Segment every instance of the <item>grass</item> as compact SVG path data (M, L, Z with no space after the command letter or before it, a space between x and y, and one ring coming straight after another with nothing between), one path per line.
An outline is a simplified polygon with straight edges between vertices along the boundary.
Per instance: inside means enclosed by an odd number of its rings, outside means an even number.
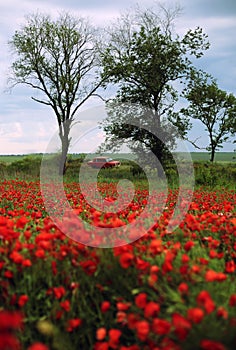
M38 153L34 154L30 154L14 155L0 155L0 163L5 163L10 164L14 162L22 160L26 157L36 157L41 159L42 158L42 154Z
M0 163L4 162L5 163L9 164L23 159L26 157L41 158L43 154L39 153L34 153L36 154L16 155L0 155ZM236 162L236 156L235 152L217 152L216 154L215 161L218 162ZM191 156L193 161L209 161L210 156L208 152L191 152ZM116 158L133 160L134 159L134 155L130 154L125 154L119 153L121 154L113 154L112 157ZM81 158L81 154L72 154L70 155L71 159L76 159ZM88 158L94 158L92 157L96 155L91 154Z
M195 184L195 188L203 187L207 187L211 189L222 187L229 189L236 189L236 162L216 162L212 164L208 161L193 161L195 174L194 178ZM0 161L0 175L2 179L12 179L16 178L29 181L33 181L36 179L40 180L40 172L41 162L40 155L35 155L33 156L22 157L12 156L4 156L5 160L15 159L13 162L8 161L2 162ZM128 179L137 186L146 187L148 186L147 176L145 174L132 160L130 161L126 160L121 162L121 167L114 169L103 169L99 172L97 181L100 183L117 183L121 180ZM81 175L80 171L80 167L82 160L82 156L79 158L70 156L67 166L66 174L63 179L64 183L69 183L73 182L78 183ZM168 182L168 187L173 188L178 188L179 184L178 174L172 165L169 165L165 172L166 178ZM87 166L86 173L86 181L96 181L93 175L95 170ZM156 179L162 188L164 184L162 179L157 177L155 171L149 169L148 178ZM52 163L49 159L49 169ZM188 181L186 176L186 186ZM186 169L186 162L184 166Z
M236 190L236 162L217 162L213 164L209 162L199 161L194 161L194 172L195 170L194 184L194 188L207 187L210 189L223 188ZM38 155L23 157L11 156L4 158L8 160L8 162L0 162L0 175L2 179L6 179L8 180L17 178L22 180L32 182L30 181L40 180L40 172L41 160L39 155ZM116 169L103 169L99 172L97 182L100 183L117 183L121 180L127 179L134 184L135 188L149 188L147 177L144 172L136 172L132 161L123 161L121 166ZM166 188L166 180L168 183L168 187L174 189L179 187L179 180L175 170L171 167L166 170L166 177L164 180L155 176L154 173L154 184L155 188ZM80 180L80 168L81 160L77 157L68 163L66 174L63 178L63 183L78 183ZM86 168L86 181L96 181L92 175L94 169ZM148 178L153 179L152 174L148 173ZM186 177L186 185L187 187L189 182ZM11 163L10 159L15 159Z
M236 162L236 156L235 152L217 152L215 157L215 161L218 162ZM191 152L191 156L194 162L195 161L209 161L210 155L209 157L209 153L205 152Z

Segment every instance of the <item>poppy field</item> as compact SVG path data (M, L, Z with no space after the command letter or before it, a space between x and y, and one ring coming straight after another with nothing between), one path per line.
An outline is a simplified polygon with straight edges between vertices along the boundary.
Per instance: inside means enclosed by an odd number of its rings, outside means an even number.
M169 189L168 196L161 216L150 228L146 234L132 243L109 248L95 248L84 245L70 238L58 228L47 213L41 193L39 181L15 180L1 180L0 188L0 350L7 350L88 350L179 350L183 349L224 350L236 348L236 196L235 190L199 188L195 189L191 204L187 213L178 228L171 233L166 229L179 191ZM135 219L143 209L147 195L145 189L140 188L137 192L137 201L129 206L127 210L116 216L99 216L88 206L81 196L79 183L66 183L65 190L68 200L75 213L98 226L121 226ZM115 185L102 184L100 190L108 199L114 197Z

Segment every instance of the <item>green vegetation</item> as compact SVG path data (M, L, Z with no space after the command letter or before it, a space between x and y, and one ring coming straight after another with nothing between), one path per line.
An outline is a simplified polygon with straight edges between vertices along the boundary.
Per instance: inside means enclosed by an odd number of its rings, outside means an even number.
M159 174L163 174L167 160L171 159L170 150L174 149L175 143L179 136L186 137L190 127L189 118L176 112L176 104L180 97L180 92L185 83L191 78L193 71L198 69L192 64L196 58L200 58L209 47L208 38L201 28L191 29L182 35L177 35L173 29L173 22L178 14L178 8L171 11L165 10L160 6L159 11L155 12L149 9L145 11L136 10L132 16L122 17L117 25L109 31L109 39L106 49L102 54L103 76L108 77L107 81L116 85L118 90L115 97L107 103L108 116L101 122L107 137L101 148L105 150L118 149L125 141L138 157L143 160L147 158L150 165L150 156L147 152L151 151L159 161L161 165L158 170ZM174 88L178 82L178 91Z
M186 117L193 118L200 121L204 125L209 137L209 143L206 148L210 153L210 162L214 161L216 151L223 147L222 144L228 141L230 138L236 131L235 127L236 111L236 97L231 93L227 94L227 92L220 89L215 81L207 74L201 72L193 75L189 83L188 89L184 93L184 95L187 99L190 105L186 108L182 108L180 112Z
M215 159L216 162L236 162L236 156L235 152L216 152ZM202 161L206 162L209 161L209 153L207 152L191 152L191 156L193 161Z
M34 153L36 154L10 155L0 155L0 163L5 163L9 164L23 159L27 157L33 158L37 158L41 159L42 157L42 153ZM217 152L215 157L215 161L218 162L236 162L236 156L235 152ZM209 159L209 153L207 152L190 152L192 157L193 161L202 161L207 162ZM125 153L119 153L119 158L122 160L123 159L127 159L134 160L134 155ZM79 159L83 158L86 154L78 154L72 153L74 154L69 154L69 159ZM117 158L118 154L112 154L112 157ZM92 153L89 157L89 158L93 158L93 154ZM97 155L95 154L94 154L95 157Z
M194 163L195 179L195 183L196 187L203 186L207 186L212 188L222 186L226 188L236 188L236 162L231 160L233 159L234 153L225 153L216 154L219 161L212 163L204 160L205 153L192 153ZM40 177L40 168L42 155L38 154L37 155L19 156L0 156L0 174L1 178L19 178L32 180ZM103 169L99 171L98 182L116 182L122 179L127 179L143 185L147 184L147 179L144 171L137 166L133 160L122 160L123 156L119 156L123 164L119 168L113 169ZM64 177L64 182L78 182L80 167L85 155L78 155L73 154L68 157L66 173ZM165 171L169 186L174 187L178 186L178 177L173 166L169 165ZM88 178L91 175L93 170L88 167L87 173Z

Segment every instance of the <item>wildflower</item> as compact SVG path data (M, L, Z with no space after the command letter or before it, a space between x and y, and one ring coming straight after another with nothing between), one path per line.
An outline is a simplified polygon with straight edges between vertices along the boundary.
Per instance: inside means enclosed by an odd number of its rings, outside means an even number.
M67 322L67 326L66 330L69 332L71 332L76 328L77 328L82 324L82 320L78 318L74 318L76 319L71 319Z
M200 344L202 350L226 350L226 347L221 343L216 341L208 340L202 340Z
M26 295L21 295L18 300L18 304L21 308L22 307L26 304L29 299L30 298Z
M60 305L65 311L69 312L70 310L70 301L68 300L64 300L66 301L62 301L60 304Z
M28 348L27 350L49 350L49 348L47 346L40 342L37 342L33 344L29 347Z
M135 303L138 308L142 309L146 306L147 302L147 294L145 293L139 293L135 298Z
M96 339L100 341L104 339L106 336L107 332L105 328L103 327L98 329L97 328L96 335Z
M38 258L44 258L45 256L45 250L41 249L39 249L35 252L35 256Z
M92 260L86 260L88 261L84 261L80 262L80 265L83 269L87 275L92 275L96 272L97 268L97 262L96 262Z
M175 329L175 332L180 340L185 340L186 336L187 338L188 333L191 328L191 326L190 322L181 315L177 313L174 313L172 316L172 322Z
M134 256L133 254L129 252L124 252L126 253L122 253L119 259L120 264L122 268L126 269L131 266L133 259L134 261Z
M178 287L178 291L183 295L188 293L188 289L189 289L188 285L186 283L182 282Z
M205 310L207 313L208 314L214 311L215 309L215 305L210 295L207 291L204 290L200 292L197 297L197 302L199 306L203 306L205 309Z
M146 340L148 335L150 331L150 327L148 322L146 321L138 321L135 326L136 332L137 332L137 336L139 340L144 341Z
M226 262L225 267L225 272L228 273L234 273L236 268L235 269L235 265L234 261L231 260L231 261Z
M152 328L153 332L160 335L166 335L170 332L171 326L170 322L166 320L157 318L155 318L153 319Z
M224 273L220 272L216 272L213 270L208 270L205 275L205 280L208 282L219 281L217 282L224 281L227 277Z
M20 252L14 251L10 254L10 258L14 263L19 264L20 264L24 261L24 257L19 253Z
M108 301L103 301L101 305L101 312L105 313L106 312L110 309L110 302Z
M110 329L108 333L109 335L109 345L112 349L116 349L117 348L119 343L119 339L121 335L121 331L117 329L111 329L111 331Z
M221 307L218 307L217 312L217 317L222 318L226 320L228 318L228 314L227 310L223 307L219 306Z
M126 311L130 308L131 304L132 303L126 303L118 302L116 306L119 311Z
M0 332L4 332L8 330L12 330L21 328L23 324L23 318L21 313L19 312L14 312L10 311L0 310Z
M229 305L232 307L236 306L236 294L232 294L234 295L231 295L229 302Z
M189 241L185 243L184 247L185 251L187 251L191 250L194 245L194 242L193 241Z
M187 316L188 320L192 322L197 324L201 322L204 316L204 311L200 308L190 308L187 313Z
M155 314L155 316L159 313L160 309L160 305L152 301L148 303L147 303L144 310L144 314L145 318L153 317Z

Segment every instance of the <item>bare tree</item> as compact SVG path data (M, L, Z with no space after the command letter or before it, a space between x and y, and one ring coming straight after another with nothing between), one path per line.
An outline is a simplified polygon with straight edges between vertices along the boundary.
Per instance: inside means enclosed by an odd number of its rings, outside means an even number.
M40 92L40 97L31 96L33 100L40 103L51 107L56 115L59 128L59 134L61 142L61 160L59 170L60 175L64 174L65 168L65 163L70 143L70 131L76 113L81 106L98 88L101 85L102 81L98 74L98 53L96 41L96 30L91 26L87 20L81 17L75 18L68 14L63 14L56 20L52 20L49 15L34 14L27 17L27 24L14 34L10 44L18 58L13 62L12 67L11 88L17 84L24 84Z

